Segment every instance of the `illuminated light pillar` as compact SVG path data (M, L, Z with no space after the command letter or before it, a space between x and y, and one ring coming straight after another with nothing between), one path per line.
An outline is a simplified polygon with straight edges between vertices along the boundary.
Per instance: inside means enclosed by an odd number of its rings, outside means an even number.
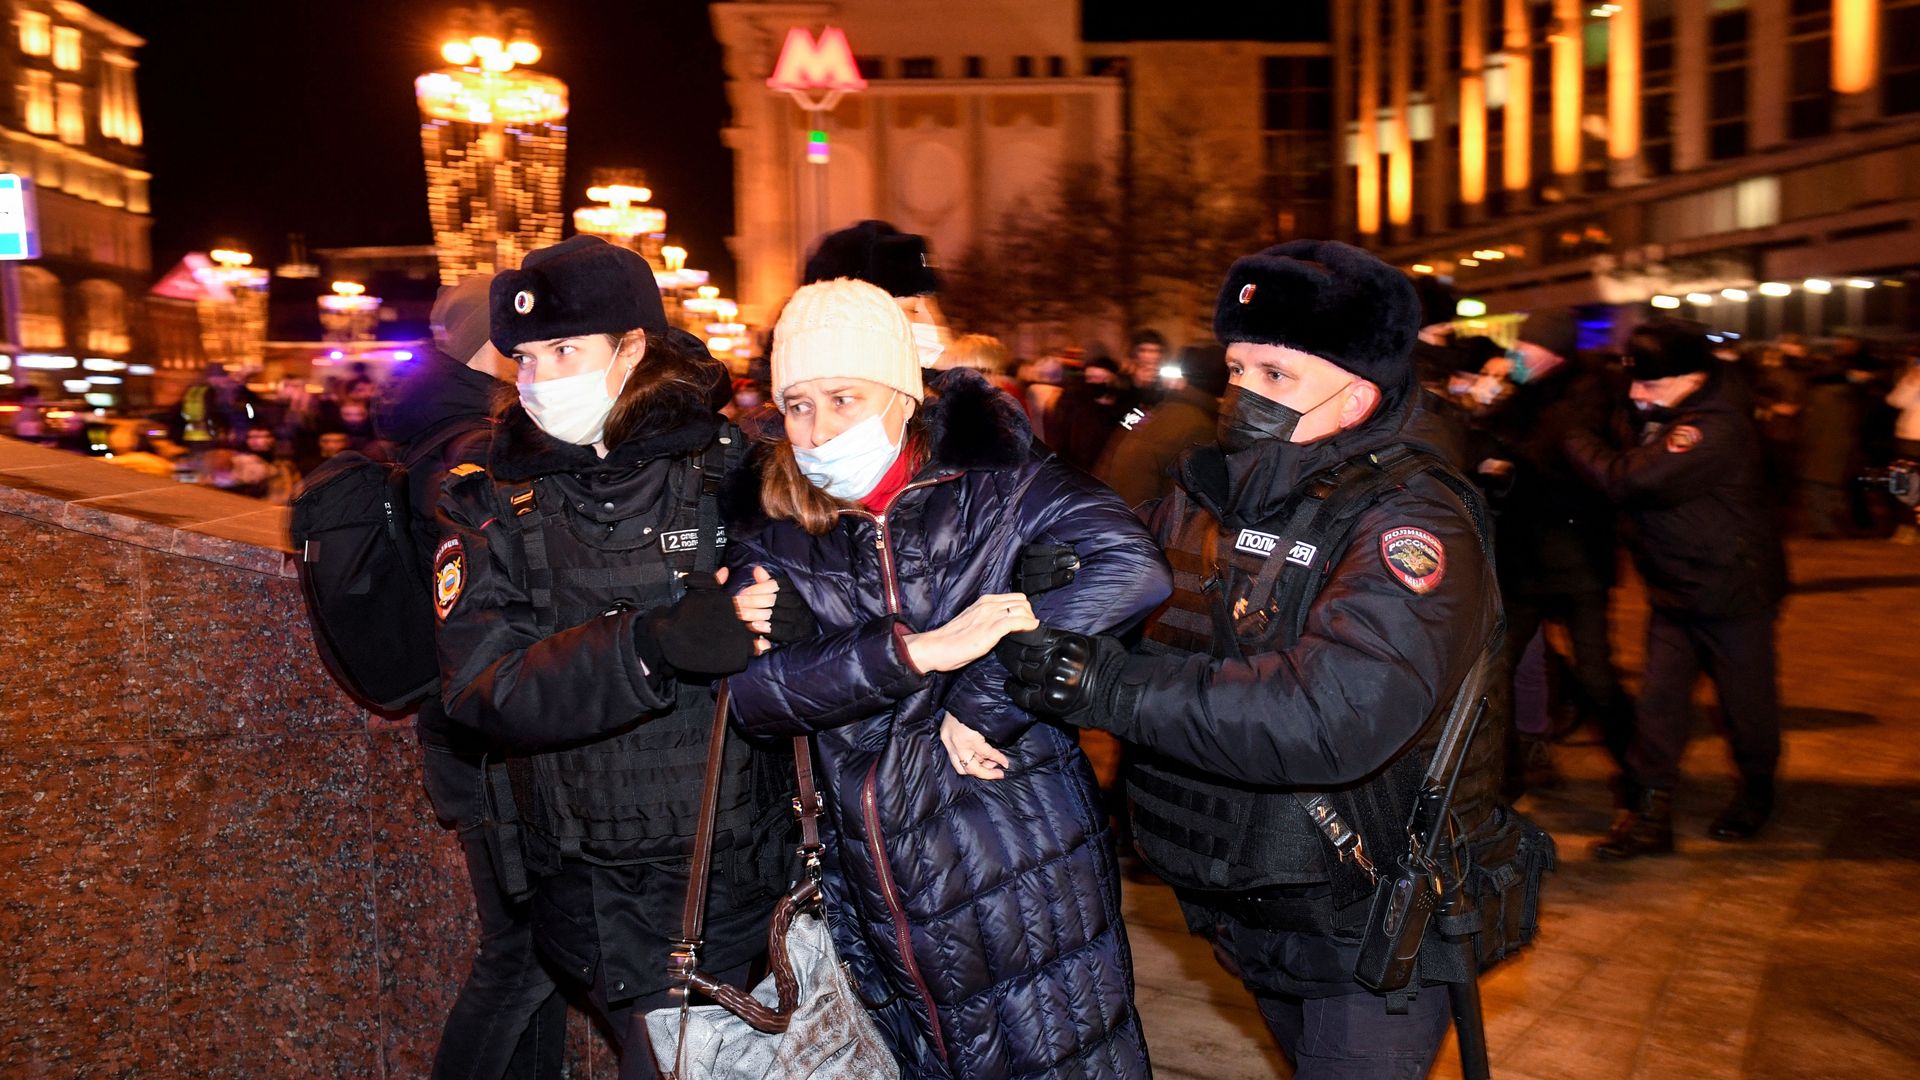
M1562 183L1563 195L1573 195L1581 162L1581 120L1583 89L1583 57L1582 0L1553 0L1554 25L1550 37L1551 79L1551 151L1553 172Z
M1356 207L1357 232L1364 238L1376 237L1380 231L1379 40L1380 36L1378 4L1383 0L1361 0L1359 22L1360 60L1359 66Z
M1832 20L1832 88L1840 96L1837 119L1842 126L1852 126L1871 120L1878 112L1880 32L1879 0L1834 0Z
M1522 194L1529 190L1531 183L1532 113L1532 70L1527 0L1505 0L1503 23L1503 46L1505 54L1506 96L1504 111L1503 186L1509 193Z
M830 228L827 169L830 156L827 123L832 110L846 93L864 90L867 86L843 29L828 26L816 37L800 26L789 29L773 73L765 82L770 89L786 94L801 108L809 123L804 154L813 178L814 210L812 228L797 240L803 253L813 240Z
M1640 152L1641 126L1640 94L1641 68L1641 0L1616 0L1617 9L1609 21L1608 94L1608 147L1611 181L1616 187L1638 182L1642 175Z
M539 61L542 51L509 21L518 11L499 18L489 5L456 15L465 31L444 43L440 54L449 66L415 79L427 176L428 201L443 286L469 276L518 267L526 252L559 242L565 216L562 208L568 99L566 85L555 78L520 69Z
M1470 220L1478 220L1483 211L1486 193L1487 133L1485 70L1485 0L1464 0L1461 11L1461 69L1459 95L1460 160L1459 165L1460 201L1465 205Z
M1391 49L1389 118L1387 132L1388 173L1387 182L1389 222L1397 232L1410 226L1412 219L1412 142L1410 128L1410 97L1412 34L1411 0L1393 0Z

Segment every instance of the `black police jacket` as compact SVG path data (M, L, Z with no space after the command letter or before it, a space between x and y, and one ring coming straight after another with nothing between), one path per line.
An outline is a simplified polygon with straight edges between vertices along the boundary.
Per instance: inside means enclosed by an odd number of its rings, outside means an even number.
M1369 777L1407 750L1435 712L1449 702L1499 621L1500 601L1491 563L1481 550L1470 513L1441 479L1420 473L1401 488L1389 491L1359 515L1350 540L1310 607L1299 640L1290 648L1223 660L1201 655L1130 658L1122 679L1139 687L1138 709L1113 726L1120 737L1213 775L1250 784L1290 787L1345 786ZM1307 445L1264 440L1231 456L1210 445L1187 454L1179 468L1179 483L1226 528L1242 529L1272 518L1299 486L1329 466L1400 444L1430 451L1406 428L1414 411L1410 402L1378 414L1356 429ZM1156 509L1155 531L1163 543L1178 524Z
M1713 373L1699 391L1643 425L1637 446L1618 451L1592 431L1575 426L1564 436L1563 450L1580 476L1623 507L1634 525L1633 549L1654 608L1704 619L1746 616L1772 612L1786 593L1785 555L1773 519L1758 430L1720 373Z
M661 405L647 427L599 458L592 449L553 440L518 405L508 410L497 427L485 469L455 469L438 503L443 538L435 556L443 703L449 717L508 749L535 881L532 918L539 948L583 981L600 980L610 1001L666 987L666 957L681 914L714 708L705 684L686 685L644 663L641 636L649 633L648 614L672 599L662 555L662 527L676 523L691 459L740 436L698 401ZM741 745L731 738L722 777L704 964L717 971L748 960L763 949L765 919L786 879L782 840L792 763ZM507 493L530 492L544 532L554 586L546 609L535 605L519 522ZM646 570L637 593L622 568ZM741 455L730 445L717 456L736 466Z

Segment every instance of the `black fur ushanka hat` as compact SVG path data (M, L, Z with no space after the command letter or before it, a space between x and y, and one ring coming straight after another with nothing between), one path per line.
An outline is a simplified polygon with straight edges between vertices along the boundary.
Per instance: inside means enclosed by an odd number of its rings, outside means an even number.
M802 285L844 277L865 281L884 289L896 297L907 297L939 292L942 283L935 269L924 237L900 231L887 222L869 219L824 236L806 262Z
M1213 332L1222 344L1242 342L1283 346L1318 356L1388 390L1405 383L1411 370L1411 352L1420 326L1421 306L1412 283L1403 273L1362 249L1334 241L1295 240L1277 245L1235 261L1217 299Z

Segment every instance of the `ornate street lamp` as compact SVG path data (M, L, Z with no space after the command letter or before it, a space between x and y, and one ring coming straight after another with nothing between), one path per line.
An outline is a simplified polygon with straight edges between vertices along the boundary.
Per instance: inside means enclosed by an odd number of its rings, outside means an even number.
M418 77L415 82L428 184L428 200L443 284L453 284L467 276L518 267L526 252L559 241L564 218L562 208L568 92L561 80L524 69L540 60L541 50L530 37L530 19L522 8L496 13L490 4L456 13L456 28L441 47L441 58L450 66Z

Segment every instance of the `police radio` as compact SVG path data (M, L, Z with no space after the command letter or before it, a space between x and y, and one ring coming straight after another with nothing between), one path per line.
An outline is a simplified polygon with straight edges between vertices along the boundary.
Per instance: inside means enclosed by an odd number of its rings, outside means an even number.
M1375 991L1387 993L1404 989L1412 979L1426 929L1445 896L1449 876L1457 881L1459 873L1451 843L1449 813L1457 781L1474 734L1486 707L1483 689L1493 652L1485 649L1455 696L1435 754L1426 772L1408 824L1408 848L1378 880L1354 972L1357 981ZM1441 861L1449 863L1444 876Z

